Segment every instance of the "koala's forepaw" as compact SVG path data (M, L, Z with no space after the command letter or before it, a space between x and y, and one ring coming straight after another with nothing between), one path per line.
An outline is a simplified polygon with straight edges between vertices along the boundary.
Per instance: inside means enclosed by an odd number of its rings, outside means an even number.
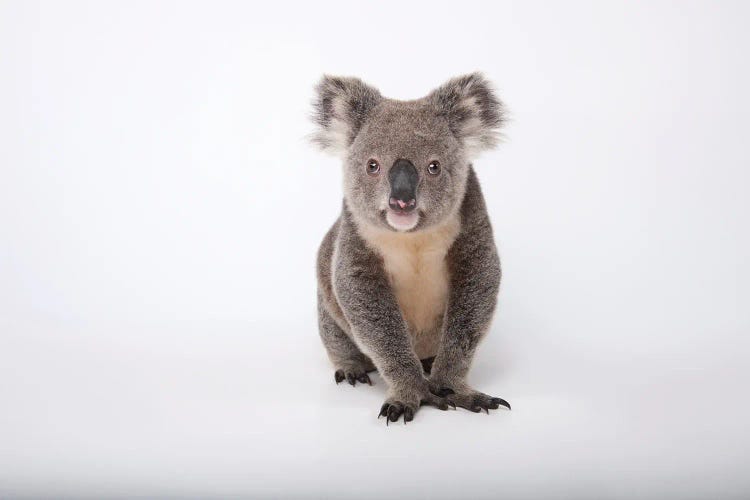
M373 385L371 380L368 375L366 371L347 371L340 369L335 371L334 376L336 384L338 384L346 379L350 385L355 386L357 381L363 384L366 383L369 385Z
M511 409L510 404L502 398L489 396L489 395L467 388L462 387L454 389L443 385L431 385L430 391L437 396L443 398L448 402L473 412L477 413L483 410L488 414L490 409L498 409L501 405L509 410Z
M436 407L441 410L447 410L449 407L456 408L454 404L427 391L421 397L407 398L402 398L394 397L388 398L381 408L378 417L386 417L386 426L390 422L396 422L403 414L404 423L412 421L419 407L427 405ZM408 402L404 401L408 399Z

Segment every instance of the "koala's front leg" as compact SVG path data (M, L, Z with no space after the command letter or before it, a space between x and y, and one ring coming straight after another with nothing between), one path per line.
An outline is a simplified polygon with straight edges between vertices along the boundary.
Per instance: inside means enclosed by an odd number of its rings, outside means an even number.
M478 344L489 327L495 309L501 276L500 264L488 222L480 219L472 228L467 228L457 239L446 257L450 274L450 292L444 321L442 338L429 380L431 391L456 405L476 412L497 408L502 405L510 409L510 405L501 398L493 397L472 389L465 380Z
M341 238L333 281L337 299L351 328L351 332L361 350L372 360L381 376L389 385L388 397L381 408L379 416L385 416L387 421L397 421L402 414L405 422L411 421L421 405L427 404L446 410L450 404L443 398L431 393L420 362L412 347L406 325L382 266L382 261L355 236Z

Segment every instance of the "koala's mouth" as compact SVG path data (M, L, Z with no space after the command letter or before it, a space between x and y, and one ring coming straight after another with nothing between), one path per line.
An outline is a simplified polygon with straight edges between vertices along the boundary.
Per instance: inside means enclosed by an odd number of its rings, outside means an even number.
M389 208L383 211L382 215L387 225L396 230L405 232L414 229L419 224L420 218L419 210L405 211L398 211Z

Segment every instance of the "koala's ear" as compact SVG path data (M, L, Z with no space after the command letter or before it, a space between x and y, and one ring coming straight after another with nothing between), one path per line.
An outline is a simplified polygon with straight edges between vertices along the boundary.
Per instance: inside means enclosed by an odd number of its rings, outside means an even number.
M378 90L366 84L358 78L344 77L336 77L325 75L316 87L316 95L314 99L314 108L313 121L319 126L310 139L323 150L339 154L345 152L355 139L369 112L381 101L382 97Z
M500 137L499 130L504 120L503 105L494 94L490 84L481 73L474 73L454 78L429 94L428 98L436 108L439 114L447 119L451 130L454 134L463 144L470 156L474 156L483 151L493 148L498 142Z

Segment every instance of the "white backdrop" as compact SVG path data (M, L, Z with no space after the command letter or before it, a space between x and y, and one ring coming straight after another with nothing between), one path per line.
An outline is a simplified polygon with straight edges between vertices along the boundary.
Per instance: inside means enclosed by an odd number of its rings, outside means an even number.
M0 6L0 496L219 496L331 498L662 497L748 497L750 330L749 65L748 3L735 2L555 2L460 2L171 3L3 2ZM341 181L338 161L315 151L307 142L312 87L323 72L360 76L392 98L418 98L451 76L481 69L495 84L511 115L504 145L476 161L505 269L499 311L470 377L477 389L509 399L514 410L483 415L422 409L412 424L389 426L376 418L386 387L377 376L373 387L337 386L316 332L314 258L318 243L340 209Z

